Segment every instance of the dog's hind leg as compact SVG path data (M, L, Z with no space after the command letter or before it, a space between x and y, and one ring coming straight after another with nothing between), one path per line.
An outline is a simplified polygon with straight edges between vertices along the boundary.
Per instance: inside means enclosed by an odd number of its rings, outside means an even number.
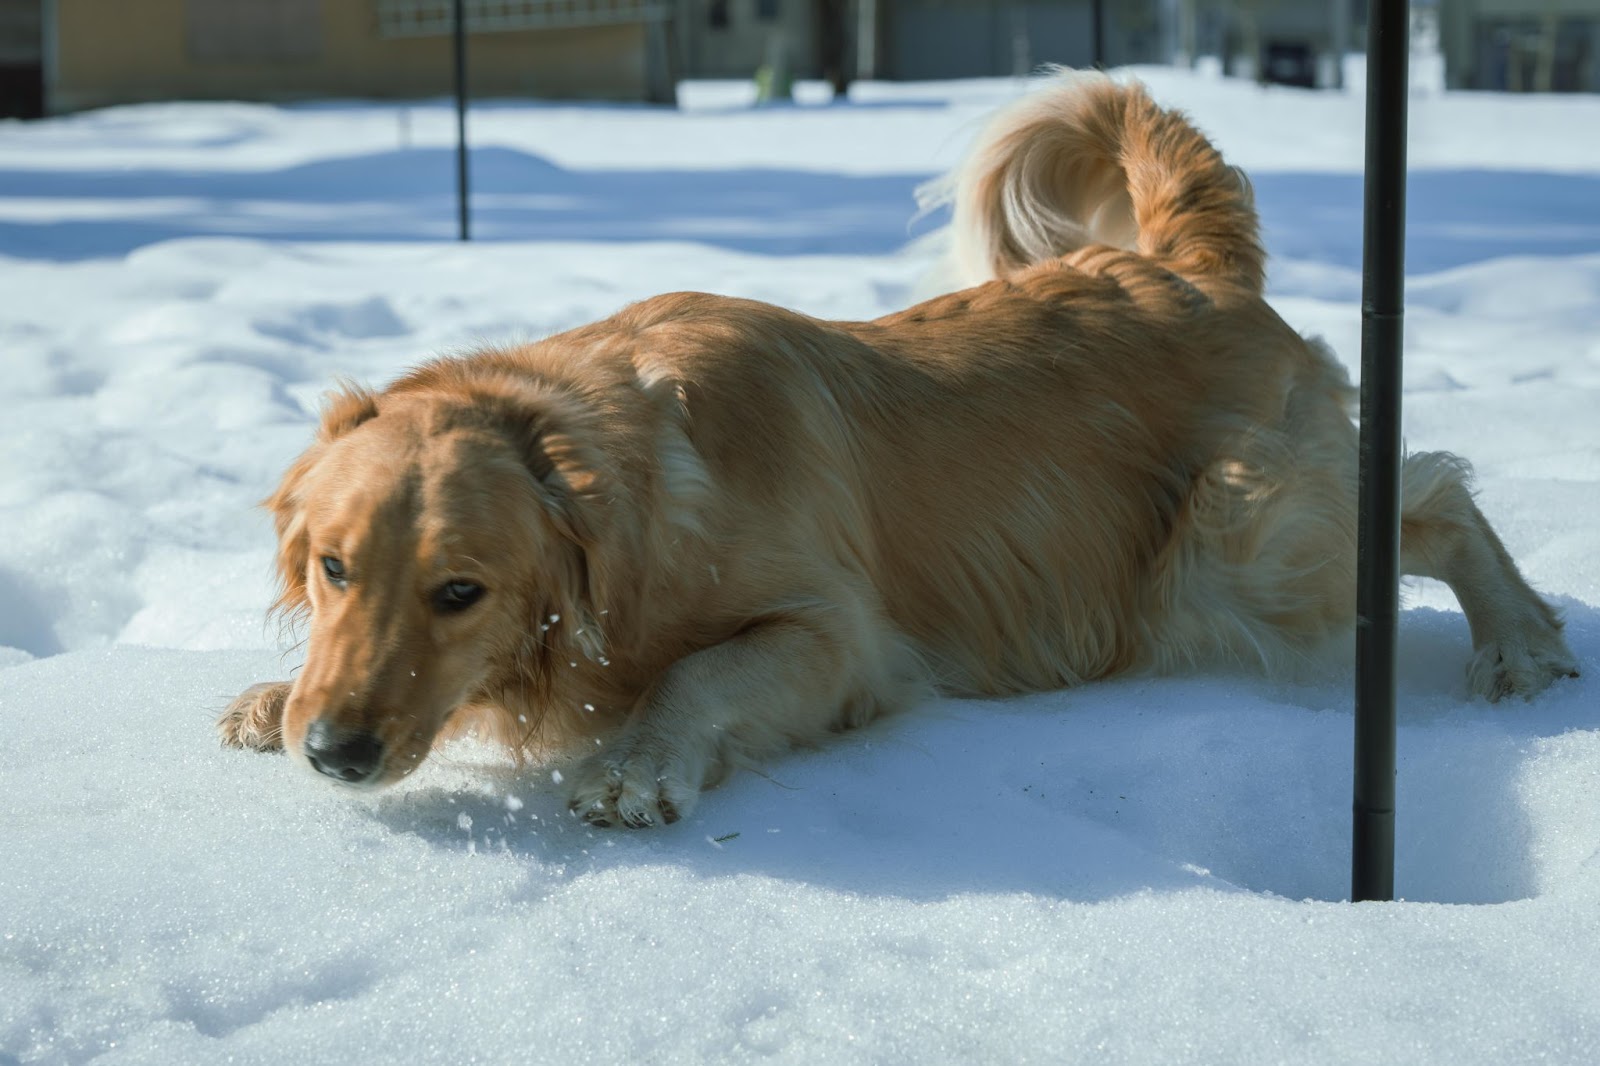
M906 643L859 598L842 595L799 600L775 607L732 638L678 660L646 694L606 749L589 758L575 770L569 794L571 809L591 824L642 827L676 821L690 812L703 788L715 783L734 767L751 764L911 703L925 691L918 663Z
M1469 623L1474 652L1468 671L1469 688L1493 702L1513 693L1528 699L1562 676L1577 676L1576 660L1564 640L1560 616L1531 589L1471 496L1469 467L1462 459L1447 453L1419 453L1407 457L1402 472L1401 566L1404 573L1440 579L1453 590Z

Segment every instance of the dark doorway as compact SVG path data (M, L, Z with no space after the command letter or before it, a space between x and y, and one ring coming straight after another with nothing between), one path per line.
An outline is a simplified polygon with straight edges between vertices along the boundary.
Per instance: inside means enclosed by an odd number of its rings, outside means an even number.
M44 117L44 91L43 68L41 63L26 64L0 63L0 118L13 118L32 119Z
M0 0L0 118L41 118L45 112L45 96L43 50L43 5L41 0Z
M1262 80L1271 83L1309 88L1314 88L1316 81L1316 54L1309 43L1296 41L1269 41L1265 46Z

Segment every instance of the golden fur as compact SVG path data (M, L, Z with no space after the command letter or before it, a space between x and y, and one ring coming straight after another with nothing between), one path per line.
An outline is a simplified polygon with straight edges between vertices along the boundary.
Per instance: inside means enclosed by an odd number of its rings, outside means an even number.
M318 437L267 502L277 519L282 610L309 615L308 661L296 681L252 687L218 723L229 743L288 751L353 784L384 785L415 768L452 717L474 716L521 750L603 741L569 780L573 807L595 824L649 825L681 817L724 772L916 702L927 691L988 695L1057 688L1123 672L1235 662L1282 670L1353 623L1355 448L1347 376L1321 345L1299 337L1262 300L1264 262L1249 185L1183 118L1102 77L1067 75L1001 113L953 183L956 264L971 287L871 322L825 322L764 304L701 294L670 294L630 306L610 319L526 346L434 361L377 393L347 388L328 405ZM1529 696L1574 667L1555 615L1527 586L1471 500L1464 463L1446 455L1415 455L1405 464L1404 567L1454 587L1472 627L1472 691ZM439 606L445 587L483 591L463 610Z

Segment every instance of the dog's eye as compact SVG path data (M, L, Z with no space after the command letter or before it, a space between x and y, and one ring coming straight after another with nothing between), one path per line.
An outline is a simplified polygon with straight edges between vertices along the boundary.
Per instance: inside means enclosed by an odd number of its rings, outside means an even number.
M458 612L469 608L481 598L485 591L482 586L472 582L462 581L452 581L445 584L435 591L432 598L435 609L442 612Z
M347 584L347 578L344 564L339 560L330 556L324 556L321 560L323 570L330 583L339 588L345 588Z

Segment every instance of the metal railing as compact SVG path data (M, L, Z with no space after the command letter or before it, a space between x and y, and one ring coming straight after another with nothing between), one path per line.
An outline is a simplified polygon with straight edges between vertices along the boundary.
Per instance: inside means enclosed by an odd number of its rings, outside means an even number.
M671 0L464 0L466 30L470 33L593 26L662 21L671 16ZM454 31L453 0L376 0L379 36L388 38L450 35Z

